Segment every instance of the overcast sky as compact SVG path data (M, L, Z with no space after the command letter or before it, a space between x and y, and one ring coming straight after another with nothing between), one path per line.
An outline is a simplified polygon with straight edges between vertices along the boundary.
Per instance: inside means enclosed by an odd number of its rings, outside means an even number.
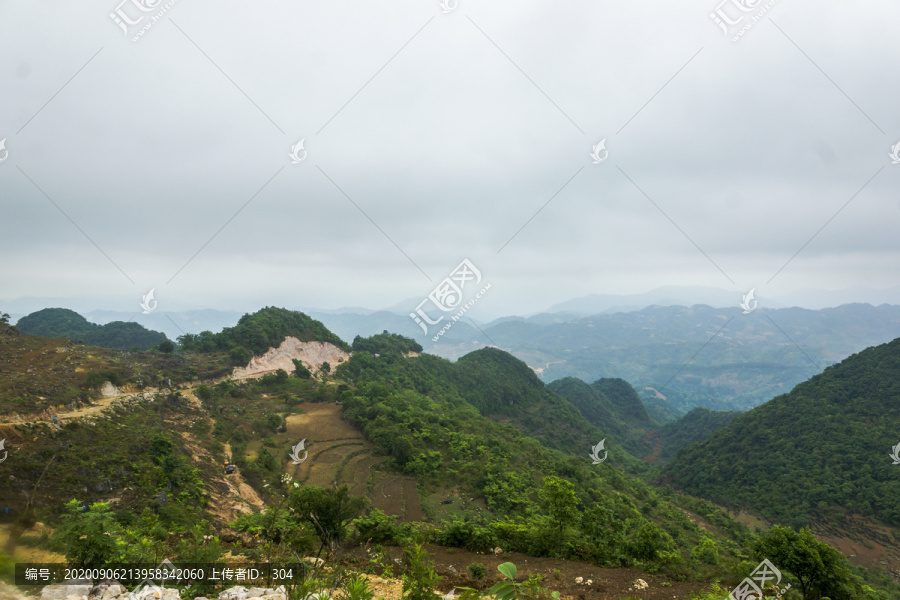
M425 296L466 257L492 287L479 303L492 314L524 313L590 293L636 293L667 285L711 286L772 297L800 289L887 288L900 286L900 167L888 156L900 139L900 3L885 0L862 3L779 0L767 9L758 0L742 0L640 3L623 0L515 1L436 0L273 2L118 0L0 2L0 139L6 138L0 165L0 301L26 297L98 297L97 309L130 310L150 288L166 311L201 307L250 310L266 305L377 308ZM291 149L303 138L302 161L292 165ZM711 15L734 22L726 35Z

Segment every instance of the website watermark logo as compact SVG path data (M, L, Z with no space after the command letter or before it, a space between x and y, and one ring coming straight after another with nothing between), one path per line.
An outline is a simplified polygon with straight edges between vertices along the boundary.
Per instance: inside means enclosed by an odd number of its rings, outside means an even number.
M896 444L898 445L892 447L892 454L889 455L893 460L893 464L896 465L900 464L900 444ZM0 442L0 449L2 449L2 442Z
M726 37L731 36L731 42L737 42L758 22L762 19L772 6L776 4L779 0L768 0L764 5L762 0L722 0L709 15L712 20L723 32Z
M7 458L8 456L8 452L4 447L6 439L5 438L2 440L0 440L0 448L3 452L3 456L4 457L0 458L0 463L4 462Z
M889 156L892 160L892 164L900 164L900 142L899 142L891 148L891 152ZM0 148L2 148L2 142L0 142Z
M163 17L178 0L169 0L164 5L162 0L122 0L109 15L115 24L122 30L126 37L131 36L131 42L138 42L148 30Z
M9 154L5 147L5 143L7 138L3 138L0 142L0 163L4 162L8 158ZM900 144L897 145L900 146Z
M605 438L591 449L591 454L588 455L592 458L594 465L599 464L605 461L608 456L608 452L604 448ZM603 458L599 458L599 452L601 451L605 452Z
M592 151L589 156L593 159L593 164L599 164L603 162L608 158L609 154L608 150L605 148L606 138L605 138L592 147Z
M158 304L154 297L155 288L152 288L147 294L142 296L142 301L139 305L143 310L143 314L149 314L155 310Z
M305 450L305 446L306 438L305 438L291 449L293 450L289 455L293 462L292 464L296 465L300 464L305 461L308 455L308 451ZM299 458L299 452L304 450L304 454L303 458Z
M787 584L785 588L778 590L777 586L779 585L782 579L782 574L768 559L764 559L749 576L742 581L729 595L727 600L762 600L764 596L763 591L768 581L774 580L773 586L776 591L776 598L779 598L791 588L791 584Z
M742 301L739 306L743 309L743 314L749 314L755 310L758 305L758 301L754 298L755 287L746 294L742 296Z
M425 312L423 306L430 301L439 310L446 313L457 311L455 315L450 315L451 321L444 325L431 340L436 341L456 322L491 288L491 284L487 284L464 304L463 300L465 287L470 284L470 290L475 288L482 281L482 274L468 259L464 259L451 273L448 277L444 278L432 292L416 307L415 312L410 313L410 317L419 325L425 335L429 334L428 325L436 325L442 321L446 315L433 319Z
M440 0L440 7L442 10L443 14L450 13L458 7L458 0Z
M305 138L302 138L297 144L291 147L291 151L288 156L292 159L292 164L298 164L306 159L308 154L304 147ZM302 156L300 153L302 150Z

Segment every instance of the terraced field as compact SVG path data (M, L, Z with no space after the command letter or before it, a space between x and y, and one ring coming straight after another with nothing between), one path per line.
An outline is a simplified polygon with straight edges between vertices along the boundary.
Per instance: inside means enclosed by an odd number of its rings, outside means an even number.
M287 464L286 471L299 482L324 487L347 484L352 494L369 496L373 506L398 517L402 521L422 520L423 515L415 478L378 469L387 457L375 455L373 446L367 442L361 433L341 419L342 409L340 405L332 403L305 403L298 406L305 413L286 417L287 434L297 442L305 438L308 455L305 461L299 465Z

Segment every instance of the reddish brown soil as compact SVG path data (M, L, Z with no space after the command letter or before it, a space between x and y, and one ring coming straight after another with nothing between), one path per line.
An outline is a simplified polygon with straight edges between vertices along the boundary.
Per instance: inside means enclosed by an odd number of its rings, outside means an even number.
M537 558L513 552L498 555L478 553L432 545L427 545L426 549L435 564L435 571L443 578L436 588L445 594L453 588L469 587L484 590L502 579L496 567L505 562L513 562L518 569L517 582L523 582L532 575L543 576L542 586L552 592L557 590L563 598L574 600L619 600L624 598L647 600L682 600L706 588L706 584L695 582L680 583L661 576L650 575L633 569L610 569L597 567L588 563L549 558ZM481 563L487 567L487 576L480 580L472 580L467 572L468 564ZM354 558L348 564L356 568L369 561L365 548L357 548L349 554ZM391 561L396 558L402 561L402 547L386 547L385 551ZM632 588L636 579L643 579L650 586L643 590L636 590ZM584 584L575 584L576 577L582 577ZM593 580L590 586L585 583L589 580ZM672 586L663 586L664 581ZM553 573L558 570L559 578Z

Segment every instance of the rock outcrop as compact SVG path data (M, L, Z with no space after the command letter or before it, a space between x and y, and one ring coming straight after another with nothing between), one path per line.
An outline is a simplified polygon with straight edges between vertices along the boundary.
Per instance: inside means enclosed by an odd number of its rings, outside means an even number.
M282 369L289 373L294 371L293 359L301 361L309 370L316 373L323 362L328 362L332 369L349 358L349 354L336 346L328 342L302 342L293 336L287 336L278 348L270 348L263 356L254 356L246 367L235 367L232 377L236 379L260 377L268 373L274 373L277 369Z

